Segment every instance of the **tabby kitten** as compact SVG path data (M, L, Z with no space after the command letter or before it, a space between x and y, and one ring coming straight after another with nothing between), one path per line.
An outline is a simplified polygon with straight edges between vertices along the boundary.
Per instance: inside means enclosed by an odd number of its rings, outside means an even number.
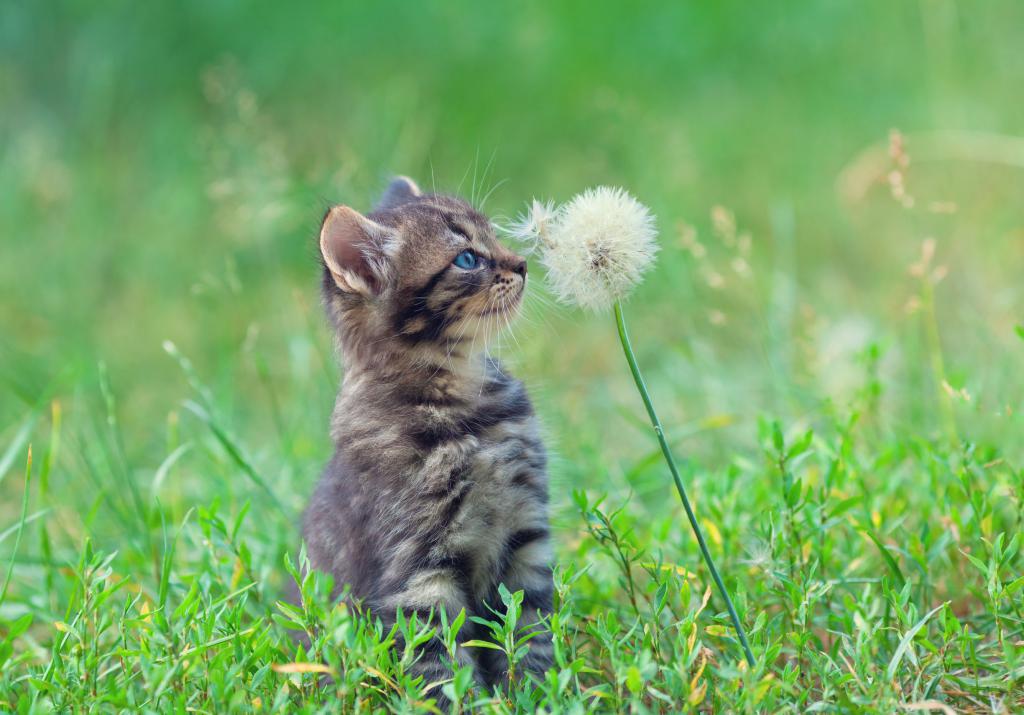
M494 617L487 607L503 610L497 586L524 591L522 626L529 629L553 608L545 450L525 387L484 352L487 337L511 320L519 307L526 283L527 262L498 244L491 222L462 199L421 192L411 180L399 177L391 184L377 209L365 216L344 205L329 210L320 231L324 301L345 363L345 375L333 412L332 435L336 447L305 513L303 533L312 567L333 574L337 590L349 584L351 593L389 626L399 610L427 621L443 607L450 619L464 608L469 616ZM459 648L459 665L472 664L480 682L491 685L503 682L508 664L497 650ZM415 667L428 684L449 676L448 655L437 637L422 646ZM545 632L530 640L524 668L539 675L552 663L551 636ZM458 639L487 638L481 627L467 620Z

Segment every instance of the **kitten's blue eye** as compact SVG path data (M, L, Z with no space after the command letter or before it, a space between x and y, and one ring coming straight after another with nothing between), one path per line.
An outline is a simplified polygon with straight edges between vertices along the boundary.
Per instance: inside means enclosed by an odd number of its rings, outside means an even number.
M470 250L465 250L458 254L453 261L453 264L458 267L466 270L470 270L478 267L480 260L479 256Z

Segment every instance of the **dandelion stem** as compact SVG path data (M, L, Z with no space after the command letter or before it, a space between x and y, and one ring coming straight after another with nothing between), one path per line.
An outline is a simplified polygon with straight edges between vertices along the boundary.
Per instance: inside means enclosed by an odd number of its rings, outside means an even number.
M635 383L642 399L678 492L681 501L705 562L719 591L723 598L744 651L747 662L753 669L755 662L747 637L726 587L719 574L688 498L674 458L666 439L660 420L654 407L634 354L627 331L620 302L616 301L613 306L621 344Z

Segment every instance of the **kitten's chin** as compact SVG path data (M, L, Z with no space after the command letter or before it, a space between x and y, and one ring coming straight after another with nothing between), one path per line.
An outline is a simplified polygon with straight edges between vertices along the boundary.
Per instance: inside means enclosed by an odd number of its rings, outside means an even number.
M476 315L477 319L500 317L504 317L510 320L517 315L519 308L519 301L512 304L497 306Z

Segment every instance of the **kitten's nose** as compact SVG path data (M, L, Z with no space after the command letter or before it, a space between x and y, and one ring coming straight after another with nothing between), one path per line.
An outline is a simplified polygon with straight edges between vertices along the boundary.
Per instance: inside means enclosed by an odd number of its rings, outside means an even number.
M518 274L525 279L527 272L527 261L524 259L519 259L512 267L513 271Z

